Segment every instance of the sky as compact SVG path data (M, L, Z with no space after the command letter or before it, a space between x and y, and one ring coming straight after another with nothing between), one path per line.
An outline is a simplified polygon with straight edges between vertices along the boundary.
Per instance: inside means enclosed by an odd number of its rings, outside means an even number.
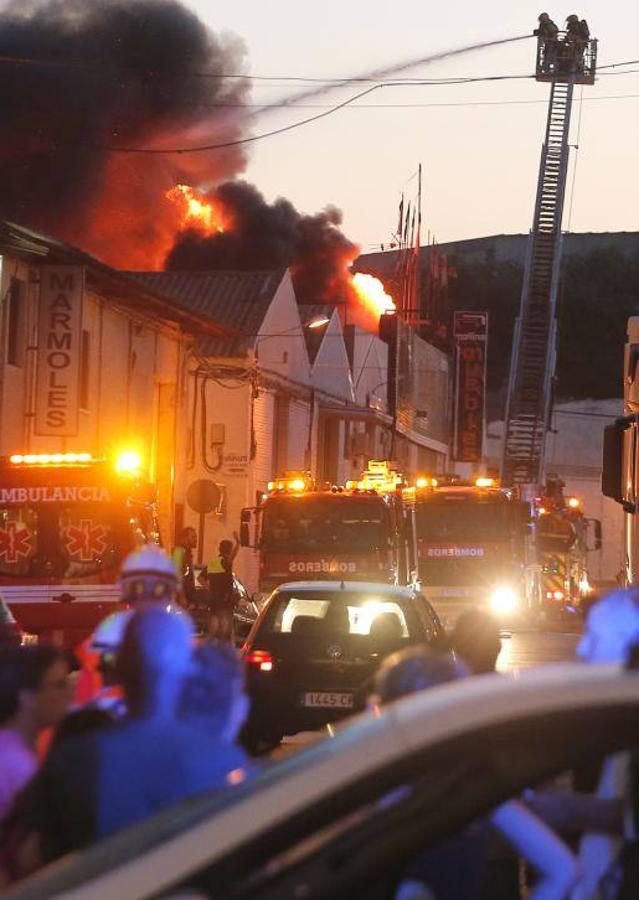
M312 213L332 203L344 211L344 231L367 252L389 242L397 225L400 195L415 195L417 165L423 166L423 243L429 234L441 242L498 233L526 232L531 224L540 152L546 120L549 85L521 79L458 85L386 87L320 121L252 145L245 177L256 184L270 200L285 195L302 211ZM423 0L404 0L402 4L379 0L234 0L233 4L193 0L188 4L216 31L229 31L243 38L247 48L249 73L260 76L334 78L355 76L398 63L479 42L524 35L534 28L541 7L526 0L487 0L476 4L455 0L437 4ZM572 140L580 149L573 150L564 225L572 231L639 230L639 6L621 1L583 3L579 8L554 6L545 7L560 27L570 12L587 18L593 36L599 39L599 64L638 60L631 74L603 74L594 87L576 88ZM532 39L411 68L407 75L434 78L531 74L534 68L535 44ZM353 84L292 108L271 110L253 120L254 135L310 116L353 95L367 85ZM252 103L277 103L308 85L281 81L254 81Z

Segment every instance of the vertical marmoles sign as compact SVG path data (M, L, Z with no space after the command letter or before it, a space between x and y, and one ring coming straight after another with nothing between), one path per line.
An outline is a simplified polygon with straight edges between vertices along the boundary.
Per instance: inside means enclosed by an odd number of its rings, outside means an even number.
M35 434L45 436L76 436L78 429L79 392L84 284L84 267L62 266L43 266L40 271L41 276L38 318L38 338L35 419Z

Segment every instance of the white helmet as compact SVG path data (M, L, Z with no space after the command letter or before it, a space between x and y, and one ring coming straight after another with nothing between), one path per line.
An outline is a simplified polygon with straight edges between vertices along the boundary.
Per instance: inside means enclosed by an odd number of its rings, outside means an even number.
M127 625L132 615L132 610L120 610L109 615L98 624L91 637L90 642L90 649L95 652L102 654L111 652L115 652L120 648Z
M179 579L177 568L167 553L155 544L146 544L135 550L126 557L120 571L120 581L123 601L134 604L139 601L146 602L173 603L177 598Z

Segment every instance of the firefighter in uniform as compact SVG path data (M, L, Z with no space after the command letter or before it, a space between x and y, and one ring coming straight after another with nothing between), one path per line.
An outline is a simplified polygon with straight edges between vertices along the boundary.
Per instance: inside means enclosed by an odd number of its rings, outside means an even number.
M159 604L173 612L182 612L178 602L180 584L177 570L173 561L158 545L149 544L140 546L126 557L121 567L119 579L122 603L132 611L151 605ZM111 644L122 636L127 619L118 618L121 614L117 613L108 617L75 651L81 667L73 702L79 705L91 702L98 698L105 687L105 683L101 669L103 662L105 635L109 635L106 642Z
M220 640L233 641L233 615L237 597L233 568L233 564L238 552L240 544L238 534L234 533L234 541L226 540L221 541L218 548L218 554L208 563L204 577L209 591L210 617L209 636Z
M553 71L556 65L558 54L558 36L559 30L557 26L547 13L543 11L538 18L538 27L534 30L533 34L538 37L542 46L542 54L541 67L543 72L548 72Z
M570 71L575 70L582 73L584 67L584 55L590 36L589 28L585 19L581 19L575 14L571 14L566 21L567 26L566 29L565 46L566 50L566 62Z

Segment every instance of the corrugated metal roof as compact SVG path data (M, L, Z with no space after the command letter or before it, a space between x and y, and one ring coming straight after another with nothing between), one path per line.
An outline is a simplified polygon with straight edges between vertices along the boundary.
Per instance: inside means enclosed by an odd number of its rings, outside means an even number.
M204 354L213 356L230 355L244 355L249 347L253 345L272 300L287 270L281 269L276 271L139 272L129 272L129 276L180 305L201 316L213 320L221 326L235 332L236 336L228 339L207 337L200 342L200 349Z
M216 338L225 331L209 318L201 316L183 305L173 302L165 295L154 291L150 285L142 285L85 252L53 237L0 218L0 253L18 257L32 264L64 264L81 265L86 267L88 286L101 291L110 297L116 297L128 306L179 324L190 333L212 335Z

